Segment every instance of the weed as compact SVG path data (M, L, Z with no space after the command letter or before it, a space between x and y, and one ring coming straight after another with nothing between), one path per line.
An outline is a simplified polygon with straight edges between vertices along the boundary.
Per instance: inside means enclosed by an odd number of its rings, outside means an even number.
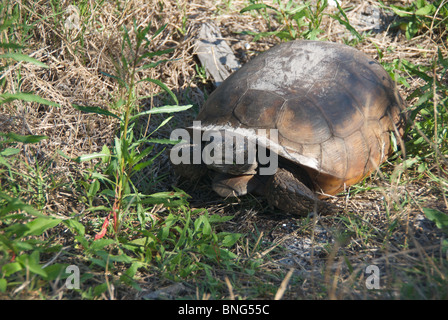
M0 138L7 138L0 141L0 168L8 172L8 181L0 182L0 224L2 232L0 234L0 292L5 293L9 287L14 288L14 292L18 293L23 290L27 291L40 286L38 279L50 281L60 277L63 272L65 265L61 264L54 264L50 267L40 264L40 256L43 253L59 251L61 246L51 243L51 238L43 240L37 238L49 230L60 224L62 220L51 216L44 215L33 206L21 200L22 191L13 187L17 186L15 179L19 174L13 164L19 160L14 158L21 150L13 147L19 144L37 143L41 140L47 138L43 136L22 136L10 133L11 134L1 134ZM42 203L43 193L38 193L37 198L30 200L38 205ZM17 286L18 282L22 285Z
M55 264L48 268L40 263L40 254L60 249L59 245L52 245L50 239L42 240L36 239L48 230L60 224L61 219L44 215L32 205L21 199L23 192L16 182L17 178L21 176L26 180L28 176L24 176L16 168L15 164L19 161L18 156L22 150L21 146L38 143L49 137L36 135L21 135L11 132L6 133L0 133L0 173L3 177L0 181L0 224L2 232L0 234L0 292L4 293L8 291L8 287L13 288L15 293L39 287L38 279L53 280L60 276L64 266L60 264ZM19 87L13 88L14 93L3 91L8 85L5 75L16 72L17 63L31 63L44 68L48 68L45 64L31 57L20 52L24 48L10 38L10 29L14 28L18 17L17 6L13 6L14 14L8 19L3 19L0 28L0 48L4 50L0 57L0 66L2 89L0 96L0 105L9 104L15 101L24 101L56 106L57 104L42 98L32 93L21 92ZM29 169L35 173L31 188L37 188L39 192L35 193L30 190L32 197L31 202L39 207L44 205L43 182L41 178L40 169L36 161L36 168L31 168L28 163ZM1 4L0 11L3 17L9 9L6 4Z
M244 13L250 11L256 11L261 12L263 18L267 21L269 27L271 23L268 10L275 12L275 19L280 28L274 31L262 32L258 33L246 31L245 33L254 35L253 41L258 41L261 37L276 36L282 40L287 41L300 38L311 40L316 40L323 31L321 27L323 17L328 14L324 12L328 5L328 0L318 0L314 6L309 3L300 4L294 1L290 0L286 2L278 0L274 2L277 6L271 6L261 2L252 4L242 9L239 13ZM362 39L361 35L351 26L343 10L337 2L337 7L339 11L339 15L328 15L338 21L359 39Z
M417 35L429 31L431 35L437 33L441 35L446 32L445 30L448 23L448 8L446 5L446 1L440 0L429 2L425 0L415 0L408 6L401 6L390 4L392 5L386 6L381 0L380 3L383 8L393 11L399 18L395 22L391 24L391 28L398 28L404 31L407 39L411 39Z
M148 33L151 27L138 28L134 24L135 40L135 50L128 30L124 27L121 65L117 65L116 75L107 75L117 81L122 90L121 107L125 110L121 116L117 116L112 112L95 107L75 106L78 110L114 117L120 119L120 130L112 148L104 145L101 152L80 156L74 159L78 163L95 159L101 159L81 182L84 188L90 211L105 210L109 212L93 241L85 240L84 229L75 223L71 225L78 233L77 239L89 254L89 259L95 265L112 271L115 263L123 263L127 265L125 273L120 280L137 288L133 279L138 269L155 264L169 278L175 281L195 275L200 271L209 272L214 264L227 265L237 258L228 249L238 241L240 235L226 232L217 233L213 231L212 225L227 221L230 217L209 216L205 210L189 210L186 194L180 190L169 192L160 192L148 195L142 193L133 182L133 178L145 168L152 165L156 159L163 151L154 152L154 144L173 144L178 142L165 139L155 139L150 137L173 117L166 118L155 130L145 137L137 139L134 135L133 129L137 120L141 117L159 113L170 113L187 110L191 105L179 106L177 98L168 87L158 80L146 78L137 82L136 75L138 71L153 67L168 60L161 60L157 62L143 63L147 59L165 54L171 51L141 52L149 46L149 42L163 32L166 25L161 27L149 38ZM154 108L136 113L138 99L137 94L137 85L145 80L160 86L175 104ZM166 216L149 213L147 207L157 205L177 210L175 214L170 213ZM115 240L104 238L108 230L110 220ZM94 206L96 197L102 197L107 205ZM102 285L95 294L104 293L108 287ZM137 218L139 227L132 223L133 216ZM131 58L126 57L124 52L131 52ZM126 229L126 236L120 234L122 229Z
M121 89L122 95L119 100L124 112L120 117L109 111L97 107L73 106L79 110L113 117L120 120L120 133L114 140L114 144L111 151L108 146L104 145L101 153L97 153L80 156L74 160L78 162L88 161L101 157L101 163L105 165L105 168L96 167L104 172L93 171L83 184L90 206L94 198L100 190L100 182L107 188L100 191L104 197L108 198L108 202L113 204L109 214L104 223L102 229L97 238L103 237L109 222L110 214L112 214L114 235L118 234L123 217L131 206L139 206L142 196L132 181L133 176L152 164L162 151L147 159L154 149L154 143L176 143L166 139L150 139L151 135L170 120L169 118L147 137L136 139L132 130L136 120L140 117L158 113L169 113L183 111L191 107L191 105L183 106L178 106L177 97L159 80L147 78L137 81L136 77L139 70L154 67L167 60L142 64L143 60L168 53L170 50L151 52L140 52L147 49L151 40L146 37L152 25L142 28L137 28L134 23L134 30L136 34L136 42L134 50L128 30L124 27L123 44L121 50L121 64L116 65L116 75L107 75L117 81ZM176 105L160 107L134 114L137 107L138 98L136 94L138 82L148 81L155 83L168 93ZM152 40L163 31L166 25L158 29L151 38ZM139 212L139 220L144 224L143 212ZM131 54L130 58L125 55L127 49ZM159 200L163 202L169 202L170 198Z

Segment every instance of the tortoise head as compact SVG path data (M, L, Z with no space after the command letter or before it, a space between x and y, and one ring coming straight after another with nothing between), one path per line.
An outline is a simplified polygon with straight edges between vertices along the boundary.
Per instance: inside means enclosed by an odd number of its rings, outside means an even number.
M225 130L207 130L203 132L202 140L207 142L206 143L202 151L202 158L207 167L218 172L231 174L234 175L241 175L245 174L250 175L256 174L256 170L258 165L256 159L256 145L250 138L237 133Z

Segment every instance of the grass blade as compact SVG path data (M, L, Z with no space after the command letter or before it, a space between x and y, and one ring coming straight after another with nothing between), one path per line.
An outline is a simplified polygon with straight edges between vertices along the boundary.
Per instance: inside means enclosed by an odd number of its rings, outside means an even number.
M273 10L277 12L280 12L275 8L274 7L261 3L257 3L259 4L253 4L246 7L240 10L240 13L243 13L248 11L264 9L268 8Z
M57 107L61 106L60 105L52 101L47 100L31 93L20 92L18 93L6 93L0 94L0 99L3 99L0 101L0 105L16 100L21 100L29 102L33 102L46 105Z
M153 39L158 35L167 27L168 23L165 24L158 29L153 35L152 38Z
M74 159L73 160L78 163L86 161L89 161L96 158L101 158L110 156L110 154L102 153L90 153L92 154L82 155Z
M144 111L132 117L131 120L133 120L141 116L149 114L169 113L179 112L184 111L189 109L193 106L191 105L181 105L183 106L175 105L166 105L168 106L164 106L150 109L151 110Z
M329 16L336 20L340 23L345 26L347 30L348 30L361 41L363 38L356 30L356 29L351 26L347 17L344 11L338 2L336 0L336 4L340 14L344 17L345 20L336 15L331 15Z
M146 81L151 82L157 85L163 89L163 90L169 94L175 103L175 104L179 104L178 100L176 96L164 83L159 80L150 78L146 78L139 81L140 82Z
M49 68L47 65L36 59L24 54L18 53L14 52L16 53L8 53L2 54L1 53L0 58L10 58L19 62L22 61L29 62L44 68Z
M121 122L121 118L113 113L104 109L97 107L88 107L74 104L72 105L75 109L88 113L92 113L110 116L120 120Z
M4 136L8 138L10 140L5 142L9 142L12 141L16 142L27 143L25 144L32 143L37 143L41 141L41 140L48 139L48 137L47 136L39 135L22 135L11 132L10 132L6 134L0 133L0 136Z
M15 43L0 43L0 48L13 49L19 50L20 49L24 49L24 47L19 45Z

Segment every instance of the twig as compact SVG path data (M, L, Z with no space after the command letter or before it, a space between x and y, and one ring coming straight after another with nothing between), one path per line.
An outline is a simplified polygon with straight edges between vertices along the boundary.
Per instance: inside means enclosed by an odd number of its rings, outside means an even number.
M275 296L274 300L280 300L283 296L286 290L291 277L295 269L293 268L291 268L285 277L280 286Z

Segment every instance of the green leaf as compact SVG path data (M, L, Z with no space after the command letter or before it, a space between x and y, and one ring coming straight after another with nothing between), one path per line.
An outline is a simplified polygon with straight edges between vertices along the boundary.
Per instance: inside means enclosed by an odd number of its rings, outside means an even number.
M417 66L413 64L408 61L403 59L402 62L401 60L403 66L409 71L415 75L416 75L427 82L432 82L433 78L425 73L419 70Z
M151 160L139 163L133 167L133 171L136 172L137 172L152 164L153 164L154 160L151 159Z
M9 156L17 154L21 151L20 150L15 148L7 148L1 151L0 152L0 156Z
M145 41L146 36L149 31L151 27L151 22L149 22L147 26L145 28L139 27L136 26L136 21L134 17L133 21L134 25L134 31L136 32L136 36L138 40L138 43L141 43L144 39Z
M105 206L100 205L102 206L96 206L87 208L86 211L90 212L103 211L107 212L113 210L109 207ZM106 195L112 198L115 197L115 192L112 190L108 189L106 190L102 190L99 194Z
M122 159L122 145L121 140L117 137L114 138L115 148L116 156L118 159Z
M10 275L23 269L21 264L20 263L16 261L16 262L9 263L4 265L3 266L1 270L3 274L5 277L9 277Z
M3 278L1 279L0 280L0 292L5 293L7 288L7 280Z
M123 50L125 42L130 50L131 50L132 56L134 56L134 52L132 44L129 36L129 32L125 25L123 23L123 30L124 30L123 34L123 38L125 41L124 43L123 41L122 50L123 52ZM124 69L128 69L127 61L125 56L122 54L121 58L122 60ZM135 19L134 22L135 24Z
M45 64L36 59L24 54L13 52L15 53L8 53L2 54L1 53L0 58L10 58L19 62L22 61L29 62L44 68L50 68Z
M14 211L22 210L28 213L29 214L36 216L42 216L42 214L37 210L30 205L23 203L21 200L17 198L13 198L4 193L0 192L0 199L2 199L7 202L6 206L4 206L0 207L0 218L2 217L8 213Z
M184 111L189 109L193 106L191 105L181 105L183 106L175 105L166 105L168 106L164 106L150 109L151 110L144 111L132 117L131 120L133 120L141 116L149 114L169 113L179 112Z
M13 244L16 252L23 251L31 250L34 248L34 244L31 244L25 241L19 241L16 239L15 239Z
M98 192L100 188L100 183L99 181L95 179L91 184L89 190L88 189L88 194L90 197L94 197Z
M149 134L149 136L153 135L156 132L161 128L167 124L174 116L171 116L167 118L160 123L156 129Z
M426 6L419 9L415 12L415 15L419 15L423 16L432 14L435 10L435 7L431 4L426 5Z
M185 205L186 201L182 199L170 199L164 198L148 197L150 198L146 198L141 201L141 204L148 204L152 205L157 204L162 204L167 207L178 207L184 205Z
M108 147L106 146L108 145L103 145L101 152L102 154L106 154L108 156L104 156L102 159L103 164L104 163L108 163L109 162L111 157L111 153Z
M149 59L154 57L155 56L161 56L161 55L169 53L174 51L174 48L169 48L171 49L162 50L154 52L147 52L140 56L138 60L138 62L139 62L144 59L147 58ZM167 59L166 61L168 61Z
M19 45L15 43L0 43L0 48L12 49L16 49L16 50L20 49L24 49L24 47ZM1 26L0 29L1 31Z
M195 220L194 225L195 232L197 232L201 231L203 235L210 235L212 230L211 227L209 219L207 215L203 215L201 216Z
M177 106L179 103L177 98L174 94L164 83L159 80L150 78L146 78L139 81L140 82L146 81L154 83L161 87L163 90L169 94Z
M124 254L117 255L113 255L108 252L104 251L99 251L95 253L104 260L102 261L117 262L131 263L135 261L135 259L134 259L123 253ZM95 241L96 242L100 240Z
M137 163L141 161L144 158L151 153L154 148L154 146L153 145L147 148L146 148L141 152L133 158L133 163Z
M94 178L98 179L102 181L106 181L112 184L114 184L114 183L110 178L109 180L108 176L97 172L93 172L91 175L92 178Z
M101 238L103 239L100 239L93 241L88 250L95 251L102 249L107 246L117 242L113 239Z
M53 281L57 279L63 278L67 278L68 276L65 272L66 268L69 265L65 264L56 263L48 266L44 269L47 275L43 278L47 281Z
M226 247L231 247L240 239L242 235L239 233L226 233L222 241L222 245Z
M210 223L221 223L229 221L233 219L235 217L233 216L224 216L216 215L217 214L210 216L209 221L210 219Z
M21 100L29 102L33 102L51 106L57 107L61 106L60 105L54 102L45 99L30 93L20 92L18 93L6 93L0 94L0 105L14 100Z
M63 221L64 224L75 231L78 235L83 236L85 235L85 229L84 225L74 218L70 219L68 219Z
M119 119L121 122L121 118L113 113L107 110L97 107L89 107L73 104L72 106L76 109L81 111L89 113L94 113L109 116Z
M401 17L408 17L412 15L412 13L407 11L406 12L406 8L393 5L390 5L390 9L392 9L396 15L400 16ZM410 10L409 8L408 10Z
M110 156L110 154L104 153L91 153L93 154L83 155L76 158L72 159L73 160L76 162L81 163L79 162L89 161L96 158L104 158Z
M445 238L442 242L442 251L444 252L448 252L448 240L446 239Z
M448 215L438 210L429 208L423 208L423 211L427 218L435 223L438 228L443 230L448 231Z
M336 3L339 11L339 13L346 19L344 20L336 15L331 15L329 16L336 20L341 24L345 26L347 30L348 30L355 36L360 40L362 40L363 39L361 35L350 25L349 20L346 15L344 11L337 1Z
M158 157L164 152L165 148L163 149L149 160L144 162L137 163L133 168L134 173L140 170L141 170L149 165L151 165L157 157Z
M36 143L40 142L40 141L48 138L47 136L37 135L22 135L11 132L4 134L0 133L0 136L5 136L11 140L11 141L25 143Z
M108 283L102 283L102 284L95 286L94 290L94 294L95 296L99 296L108 290Z
M253 4L246 7L240 10L240 13L242 13L253 10L257 10L264 9L268 8L273 10L277 12L280 12L275 8L274 7L261 3L257 3L259 4Z
M40 235L45 231L58 225L62 220L48 217L39 217L27 223L26 226L28 230L25 231L24 236L35 235Z
M407 39L411 39L416 35L419 30L420 26L418 22L414 19L407 23L405 34Z
M129 88L126 82L122 79L114 75L112 75L108 73L101 71L100 72L100 73L108 77L109 77L118 81L119 85L127 89L129 89Z
M139 262L133 262L129 268L120 276L120 280L132 287L136 290L140 292L141 288L135 280L133 279L138 270L143 264Z
M18 262L28 269L33 273L40 275L43 277L47 277L47 273L43 270L41 265L39 263L38 259L38 255L34 254L34 252L31 255L29 255L25 254L17 257L17 262ZM38 252L39 251L35 251L37 254Z
M163 25L153 34L152 39L153 39L158 35L165 29L168 24L169 23L167 23Z

